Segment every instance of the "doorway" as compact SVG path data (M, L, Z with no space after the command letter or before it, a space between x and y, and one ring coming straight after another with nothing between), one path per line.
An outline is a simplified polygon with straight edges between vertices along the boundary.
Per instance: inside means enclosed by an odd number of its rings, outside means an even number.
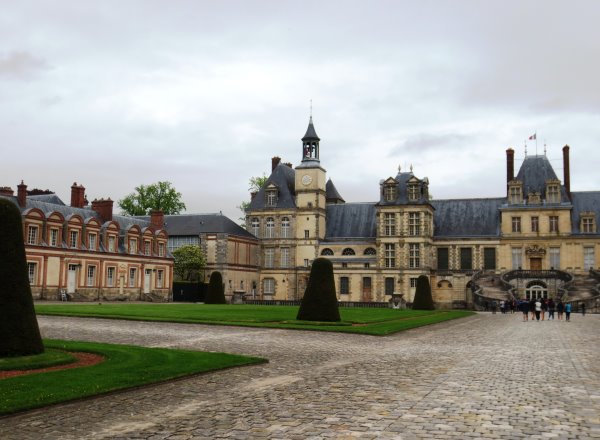
M540 281L534 281L529 283L526 287L525 294L527 300L536 299L548 299L548 291L546 285Z
M530 270L535 270L537 271L542 270L542 258L530 258Z
M75 264L69 264L68 266L67 281L67 293L71 294L75 293L76 285L77 271L77 267L79 267Z
M150 293L151 282L151 278L152 270L150 269L145 269L144 278L144 293L146 294Z

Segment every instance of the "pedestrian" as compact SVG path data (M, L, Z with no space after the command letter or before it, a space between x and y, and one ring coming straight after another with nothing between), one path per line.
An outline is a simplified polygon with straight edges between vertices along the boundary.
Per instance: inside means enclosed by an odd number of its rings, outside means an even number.
M524 322L528 321L529 307L529 302L525 300L521 300L519 304L519 307L523 315L523 320Z
M570 302L566 304L564 308L566 321L570 321L570 316L572 308L572 306Z
M581 312L582 316L585 316L586 311L586 307L585 303L582 302L581 305Z
M529 310L531 314L531 320L534 321L535 319L535 304L536 300L532 297L530 301L529 302Z
M496 314L497 304L496 300L492 301L492 313L495 314Z
M558 320L562 320L563 317L564 305L561 299L559 301L556 308L557 308L558 316Z
M541 320L544 321L546 312L548 309L547 299L542 299L541 308Z
M554 320L555 304L552 298L549 299L548 304L549 320Z
M537 299L535 302L535 313L536 321L539 321L542 308L542 304L540 299Z

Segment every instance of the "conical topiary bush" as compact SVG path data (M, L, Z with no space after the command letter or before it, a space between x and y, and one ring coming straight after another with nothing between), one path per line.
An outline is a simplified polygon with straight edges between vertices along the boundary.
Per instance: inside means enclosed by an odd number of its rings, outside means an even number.
M415 295L413 302L412 309L415 310L433 310L435 309L432 297L431 289L428 277L424 275L418 276Z
M44 349L35 313L28 277L22 221L20 212L16 205L9 200L0 198L0 342L0 357L29 355L42 353Z
M326 258L318 258L313 261L307 288L301 302L300 308L296 320L336 322L341 320L338 306L338 302L336 294L332 262Z
M207 292L205 299L205 304L226 304L226 300L225 298L222 277L221 273L217 271L211 273L208 287Z

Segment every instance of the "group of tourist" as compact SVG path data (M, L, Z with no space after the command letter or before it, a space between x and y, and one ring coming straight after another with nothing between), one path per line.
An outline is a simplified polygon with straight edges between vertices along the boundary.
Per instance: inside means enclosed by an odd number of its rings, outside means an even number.
M503 300L498 303L494 300L491 305L491 309L492 313L496 313L498 306L502 314L513 313L517 310L521 311L523 315L523 321L527 321L530 319L533 321L544 321L547 314L548 320L554 320L556 311L558 320L562 320L564 315L566 321L570 321L570 317L573 305L569 302L565 303L561 300L555 302L552 298L548 299L542 298L535 299L533 298L530 300L525 299L508 301ZM582 315L585 315L585 303L581 303L580 308ZM486 311L490 308L487 301L484 306Z

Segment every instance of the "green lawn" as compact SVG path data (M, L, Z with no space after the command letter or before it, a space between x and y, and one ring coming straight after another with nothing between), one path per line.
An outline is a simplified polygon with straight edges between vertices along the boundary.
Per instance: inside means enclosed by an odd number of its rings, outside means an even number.
M294 320L298 310L297 306L214 305L192 304L46 304L36 303L36 312L41 315L57 315L156 321L262 327L357 333L382 336L408 329L471 315L474 312L462 311L421 311L368 308L340 308L342 323L318 323Z
M118 390L159 382L188 375L237 366L266 362L260 358L226 354L121 345L53 340L45 340L44 344L47 349L90 352L103 355L107 360L97 365L0 379L0 415L30 409ZM14 368L31 368L31 356L9 359ZM24 364L19 366L19 360Z

